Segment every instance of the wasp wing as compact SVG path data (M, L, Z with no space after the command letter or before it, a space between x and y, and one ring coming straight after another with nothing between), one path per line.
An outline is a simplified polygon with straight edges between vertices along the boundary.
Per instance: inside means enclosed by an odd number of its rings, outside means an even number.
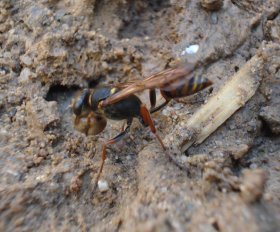
M148 89L162 88L171 82L175 81L179 78L186 77L194 70L195 66L194 64L187 63L186 65L174 68L170 68L154 74L145 78L144 80L140 80L133 83L124 88L123 89L107 98L101 103L103 107L115 103L132 94ZM126 83L122 85L125 87Z
M113 84L113 88L114 87L118 89L122 90L132 85L133 84L134 84L140 80L133 80L135 81L132 80L130 81L128 81L124 83L119 83Z

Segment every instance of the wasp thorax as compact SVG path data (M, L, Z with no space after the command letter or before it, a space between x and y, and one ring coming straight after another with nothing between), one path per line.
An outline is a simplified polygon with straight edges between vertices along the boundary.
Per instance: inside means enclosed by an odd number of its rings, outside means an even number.
M107 122L106 118L101 116L97 116L92 114L90 114L86 117L82 117L76 116L74 120L74 125L75 129L87 135L94 135L98 134L103 131L106 126Z

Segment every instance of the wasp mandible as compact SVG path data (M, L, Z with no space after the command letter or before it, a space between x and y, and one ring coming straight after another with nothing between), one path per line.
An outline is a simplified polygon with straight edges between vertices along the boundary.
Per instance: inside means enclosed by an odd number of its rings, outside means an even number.
M121 140L129 131L134 118L138 118L145 127L149 126L151 131L156 137L163 149L166 149L161 139L158 135L153 121L150 114L159 110L165 106L172 99L179 98L191 95L213 84L209 79L196 75L195 70L195 65L188 63L183 66L179 66L174 68L170 68L152 75L142 80L136 81L132 83L119 84L114 86L105 86L97 88L93 90L88 89L84 89L80 95L73 101L72 109L75 116L74 123L75 129L88 135L94 135L98 134L104 130L107 123L107 119L120 120L126 120L127 126L115 137L109 140L103 144L101 157L102 159L101 163L94 186L96 186L101 175L106 157L106 149L108 145L113 144ZM147 108L135 94L148 88L151 107L149 111ZM166 101L157 107L156 105L156 89L159 89L161 94Z

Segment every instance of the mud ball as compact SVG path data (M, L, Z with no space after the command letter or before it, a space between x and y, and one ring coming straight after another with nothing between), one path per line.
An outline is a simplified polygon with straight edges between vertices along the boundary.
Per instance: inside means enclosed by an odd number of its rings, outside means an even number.
M200 0L200 3L203 8L208 11L216 11L222 8L223 4L223 0Z
M84 116L75 116L74 121L74 128L78 131L83 133L87 135L94 135L98 134L103 131L106 126L107 122L106 118L104 117L97 117L91 114Z

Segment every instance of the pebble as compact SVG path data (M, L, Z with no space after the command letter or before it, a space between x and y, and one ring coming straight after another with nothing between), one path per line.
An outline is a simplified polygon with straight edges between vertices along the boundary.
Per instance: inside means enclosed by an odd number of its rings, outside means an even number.
M0 69L0 76L4 76L6 73L7 72L3 69Z
M100 191L101 192L105 192L109 190L109 187L107 181L99 180L98 183L98 187Z
M168 116L170 112L166 109L164 109L163 111L162 109L162 113L164 116Z
M232 148L232 149L229 150L234 159L237 160L243 158L248 152L250 147L246 144L241 144L237 146Z
M21 62L27 66L30 66L32 63L32 59L27 55L22 55L20 58Z
M62 19L65 14L66 16L66 11L63 9L59 9L61 10L57 10L55 15L55 19L57 20L61 20Z
M185 48L181 53L181 55L183 55L187 54L192 55L197 53L199 49L199 45L195 44L193 45L191 45Z
M273 200L273 196L269 193L265 193L264 196L263 196L265 201L272 201Z
M48 127L51 126L55 126L60 121L60 117L58 109L57 102L52 101L50 102L47 101L41 97L37 97L32 99L32 100L27 102L26 106L27 114L27 122L29 126L42 130L44 130Z
M3 129L1 129L0 132L0 140L2 143L3 144L8 142L8 141L12 136L7 130Z
M115 48L114 53L114 55L118 58L122 58L124 55L124 49L121 47L117 47L119 48Z
M183 163L187 162L187 158L188 159L186 155L182 155L181 158L181 160Z
M224 142L222 141L217 141L219 140L215 141L215 143L218 147L222 147L224 144Z
M32 76L32 74L29 68L24 68L21 72L19 77L18 79L20 83L25 83L29 82L29 81Z
M256 169L258 167L257 164L253 163L250 165L250 169Z
M51 20L51 12L47 7L43 7L38 5L33 4L35 5L30 8L29 16L28 14L27 19L25 22L28 26L28 27L33 29L35 31L40 28L41 29L43 24L44 25L49 24Z
M251 170L248 169L243 171L243 177L241 185L240 184L241 195L244 200L249 203L252 203L258 200L262 197L264 191L265 185L267 179L267 175L265 171L261 169L257 169Z

